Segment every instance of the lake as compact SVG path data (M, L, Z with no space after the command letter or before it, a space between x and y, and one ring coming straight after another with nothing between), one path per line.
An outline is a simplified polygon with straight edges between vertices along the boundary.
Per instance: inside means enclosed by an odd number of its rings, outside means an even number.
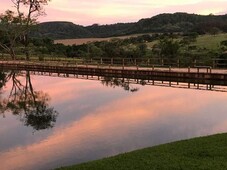
M85 162L115 155L131 151L138 149L189 138L225 132L227 131L227 93L210 90L206 90L206 85L198 89L196 85L192 85L191 89L187 89L188 84L176 85L176 88L165 86L161 85L143 85L134 83L129 84L122 80L118 80L113 78L101 78L93 77L88 80L84 77L79 78L50 76L44 75L35 75L28 72L1 72L0 77L0 149L0 170L39 170L51 169L63 166ZM224 88L217 86L217 90Z

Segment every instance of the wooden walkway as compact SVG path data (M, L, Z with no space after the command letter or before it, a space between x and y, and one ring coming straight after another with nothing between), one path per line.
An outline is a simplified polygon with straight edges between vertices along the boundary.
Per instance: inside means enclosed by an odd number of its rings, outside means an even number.
M155 66L149 67L131 67L103 65L81 65L62 63L61 64L53 62L44 63L42 62L15 61L14 61L0 61L0 68L6 70L24 70L42 72L47 72L61 74L68 74L96 76L101 76L121 78L130 78L135 79L150 80L154 79L171 81L186 82L197 83L210 84L227 85L227 70L212 69L209 67L184 68L174 68L168 67L170 68L154 67Z

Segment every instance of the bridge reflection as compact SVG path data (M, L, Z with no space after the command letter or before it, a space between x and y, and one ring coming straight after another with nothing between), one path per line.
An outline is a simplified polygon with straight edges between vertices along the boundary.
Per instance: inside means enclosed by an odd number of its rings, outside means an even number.
M117 86L121 87L125 90L132 92L135 92L139 90L138 88L135 88L131 85L136 84L138 84L143 86L147 85L154 86L168 87L175 88L182 88L186 89L203 90L221 92L227 92L227 87L224 82L218 81L214 81L195 79L197 80L189 79L176 78L162 77L148 77L146 80L143 76L143 78L128 78L127 76L123 75L119 75L116 77L108 76L102 75L104 76L100 76L85 74L78 74L58 73L44 72L30 71L30 74L34 75L47 76L55 77L68 78L73 78L86 80L99 81L104 85L111 87L113 87Z

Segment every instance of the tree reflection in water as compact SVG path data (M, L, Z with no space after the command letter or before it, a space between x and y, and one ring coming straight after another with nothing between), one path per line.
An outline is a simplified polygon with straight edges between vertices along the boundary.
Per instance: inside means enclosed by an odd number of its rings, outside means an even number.
M2 88L10 79L12 82L12 87L10 93L8 97L0 100L0 112L4 117L6 112L12 112L13 115L16 115L20 117L20 121L22 121L23 122L25 126L30 126L35 130L41 130L48 129L54 127L58 113L53 107L49 107L50 97L47 93L45 93L42 91L35 91L33 88L29 71L26 71L25 75L23 74L25 77L25 83L23 84L19 77L21 76L20 73L13 72L7 73L0 73L0 86L1 90Z
M101 82L102 84L108 87L113 87L114 89L117 85L117 87L122 87L125 91L136 92L140 89L139 88L135 88L128 82L123 79L116 78L112 77L104 77L103 81L102 79Z

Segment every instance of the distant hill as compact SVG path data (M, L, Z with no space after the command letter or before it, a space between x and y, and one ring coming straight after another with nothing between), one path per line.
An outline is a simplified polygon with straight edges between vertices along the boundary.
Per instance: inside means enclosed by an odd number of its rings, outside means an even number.
M142 19L135 24L135 32L187 32L192 31L200 33L198 34L203 34L210 31L210 29L214 28L218 28L220 31L227 32L227 15L218 15L220 16L212 15L200 15L194 14L180 13L177 13L173 14L162 14L146 19Z
M204 34L205 33L210 32L215 29L216 31L227 32L227 15L206 15L208 16L202 15L182 13L175 13L173 14L161 14L150 18L142 19L135 23L120 23L109 25L101 25L95 24L91 26L83 27L85 26L76 25L70 22L47 22L39 24L36 32L34 36L43 37L48 37L54 39L62 39L85 38L95 38L93 37L99 38L117 36L134 34L143 33L149 33L154 32L154 33L177 32L196 32L200 34Z
M54 39L63 39L80 38L85 38L92 37L93 35L89 30L82 26L73 24L72 22L62 22L58 21L60 22L48 22L40 23L37 28L34 35L32 36L39 37L48 37Z
M93 35L94 36L98 38L111 37L116 36L120 36L127 35L130 31L131 28L135 26L135 23L116 23L118 24L105 25L101 25L95 24L91 26L87 26L86 29L90 31Z

